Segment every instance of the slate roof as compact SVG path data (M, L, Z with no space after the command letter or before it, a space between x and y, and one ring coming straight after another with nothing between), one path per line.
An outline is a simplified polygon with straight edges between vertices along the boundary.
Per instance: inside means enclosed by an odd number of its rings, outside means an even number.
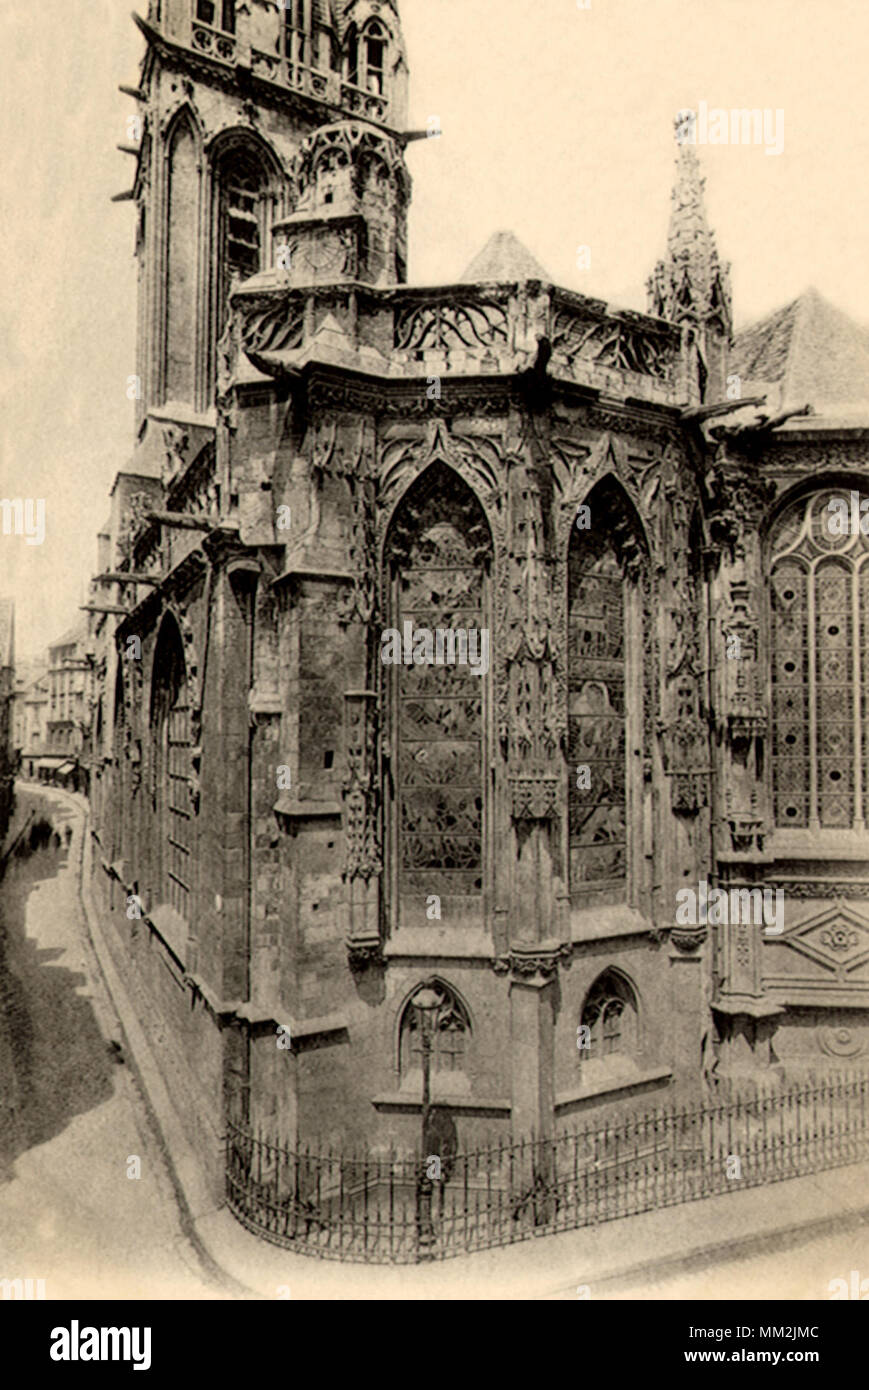
M769 393L781 405L812 403L816 408L869 400L869 332L811 288L788 305L736 334L729 358L729 371L741 377L743 395L762 394L765 387L776 388Z
M550 283L552 278L531 253L519 240L512 231L506 230L494 233L484 247L471 262L460 278L460 283L489 282L500 282L509 283L527 280L539 280Z

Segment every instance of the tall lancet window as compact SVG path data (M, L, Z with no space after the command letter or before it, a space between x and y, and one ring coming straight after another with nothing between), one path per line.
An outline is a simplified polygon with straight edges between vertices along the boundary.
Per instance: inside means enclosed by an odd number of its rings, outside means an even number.
M175 621L167 617L161 627L155 651L151 706L151 725L154 790L162 898L183 918L188 919L192 876L193 826L190 794L191 756L190 707L182 639Z
M230 295L235 285L264 269L264 253L269 233L270 201L267 195L270 181L264 161L254 143L232 141L216 158L214 170L214 216L213 229L216 265L212 284L213 344L219 340L228 316Z
M436 921L445 926L482 926L485 868L487 729L489 705L489 628L491 536L482 508L466 484L444 465L435 464L411 487L397 510L387 539L390 627L401 636L403 661L382 666L391 717L390 774L387 780L388 835L393 926L424 927Z
M294 64L311 65L311 25L310 14L311 0L285 0L285 52L287 60Z
M869 538L861 530L862 513L854 515L850 491L825 490L791 503L778 520L771 535L772 679L773 700L772 761L774 812L777 826L814 829L863 829L869 749Z
M603 487L586 499L592 521L587 529L573 528L568 559L568 745L570 780L569 809L569 866L571 899L580 907L635 900L641 884L638 856L632 853L632 837L639 833L642 821L644 728L651 717L650 653L646 651L648 599L642 578L626 569L612 536L620 531L640 565L643 547L638 527L625 509L630 505L618 490Z
M364 84L367 90L377 95L383 95L385 88L385 69L387 46L387 33L376 20L372 20L365 28L363 38L364 61L365 67Z

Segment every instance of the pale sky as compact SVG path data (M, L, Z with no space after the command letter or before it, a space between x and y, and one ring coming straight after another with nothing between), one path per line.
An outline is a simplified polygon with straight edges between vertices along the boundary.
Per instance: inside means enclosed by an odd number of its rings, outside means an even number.
M411 70L411 126L439 116L444 136L410 145L407 158L415 181L410 233L410 281L454 281L493 231L511 227L558 283L624 306L645 309L644 279L664 249L674 160L672 117L682 107L758 107L784 111L784 150L776 157L755 146L704 146L698 150L707 179L708 210L723 259L731 261L737 326L788 302L810 284L861 322L869 322L866 167L869 138L864 75L869 55L869 3L856 0L593 0L587 10L572 0L401 0ZM134 160L116 150L136 105L116 90L119 82L135 85L143 44L124 0L6 0L0 8L0 137L0 214L4 231L0 331L7 354L0 378L0 497L46 498L48 535L40 547L0 534L0 593L15 597L18 654L31 655L75 622L95 560L95 532L108 514L108 488L131 454L133 420L125 382L134 369L133 204L110 204L111 195L131 186ZM579 245L591 248L591 269L576 270Z

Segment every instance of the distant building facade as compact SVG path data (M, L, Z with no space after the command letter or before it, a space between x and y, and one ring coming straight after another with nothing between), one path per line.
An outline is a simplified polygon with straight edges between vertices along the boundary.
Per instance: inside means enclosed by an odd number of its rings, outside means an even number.
M841 1064L869 1053L869 851L864 810L869 743L869 537L832 535L829 500L866 487L869 363L855 362L855 329L813 296L734 339L729 284L707 224L695 150L680 150L667 251L650 280L650 314L626 312L558 287L508 233L496 236L459 282L443 289L406 286L406 65L396 5L389 0L320 0L279 9L164 0L148 9L134 186L140 282L136 452L116 480L93 601L95 708L92 787L95 881L118 964L147 1023L173 1096L218 1187L226 1116L264 1125L291 1141L412 1145L421 1107L421 1047L413 994L432 977L442 992L432 1055L434 1096L453 1113L462 1144L486 1132L550 1134L594 1108L613 1111L671 1087L694 1094L720 1074L760 1077ZM784 894L782 919L748 919L764 891ZM717 889L740 909L723 921Z
M92 663L89 654L86 623L82 621L48 646L48 667L44 683L47 688L48 699L44 711L44 749L36 764L38 780L60 784L71 790L87 792L88 787L87 770L83 756L92 718Z
M45 660L17 662L13 720L14 726L14 744L19 772L24 778L36 779L38 770L38 761L45 751L46 727L46 716L49 704L47 665Z

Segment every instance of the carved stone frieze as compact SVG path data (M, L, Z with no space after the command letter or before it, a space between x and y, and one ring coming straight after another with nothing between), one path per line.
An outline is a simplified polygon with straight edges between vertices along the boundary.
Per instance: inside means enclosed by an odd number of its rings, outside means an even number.
M568 943L553 941L547 941L536 943L515 943L507 954L495 958L492 963L494 973L501 975L512 974L516 979L530 980L536 977L544 981L552 979L557 973L559 964L569 964L572 958L572 946Z

